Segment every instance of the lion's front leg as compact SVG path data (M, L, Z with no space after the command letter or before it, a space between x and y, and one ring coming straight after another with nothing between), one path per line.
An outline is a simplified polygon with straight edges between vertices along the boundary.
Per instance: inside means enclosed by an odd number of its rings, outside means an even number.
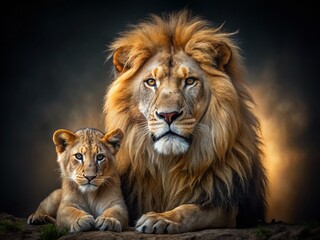
M150 212L143 215L138 221L136 225L136 229L138 232L151 233L179 233L193 231L208 228L234 228L236 225L236 218L237 210L235 209L228 214L219 208L206 209L202 209L199 205L193 204L186 204L178 207L170 211L159 213Z

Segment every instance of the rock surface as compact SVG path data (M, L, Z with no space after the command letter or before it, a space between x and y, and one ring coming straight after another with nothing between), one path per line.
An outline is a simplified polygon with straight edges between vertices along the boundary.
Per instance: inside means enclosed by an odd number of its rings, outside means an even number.
M268 239L272 240L283 239L306 239L311 240L320 239L320 228L319 224L307 225L292 225L281 222L266 224L257 228L239 229L212 229L186 233L172 235L168 234L161 234L157 235L151 234L143 234L135 232L133 229L120 233L94 231L64 235L58 239L64 240L100 240L104 239L117 240L145 240L173 240L171 239L183 240L190 239L195 240L199 239L204 240L214 239L217 240L232 239L236 240L245 239ZM10 240L19 239L56 239L53 235L44 234L44 226L32 226L27 224L25 219L21 218L17 218L11 215L4 213L0 213L0 239L6 239Z

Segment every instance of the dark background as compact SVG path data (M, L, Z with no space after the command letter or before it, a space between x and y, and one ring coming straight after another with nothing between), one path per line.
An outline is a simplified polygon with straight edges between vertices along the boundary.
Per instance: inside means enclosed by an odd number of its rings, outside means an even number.
M236 38L242 50L248 72L248 78L257 99L258 114L269 127L264 129L265 135L278 134L265 140L267 146L269 140L277 150L267 149L266 160L271 172L270 207L268 217L296 223L319 219L320 146L319 69L319 30L316 7L304 1L290 4L256 1L260 3L221 1L172 1L164 0L136 1L129 2L110 1L37 1L13 2L6 6L2 5L1 70L1 123L0 198L0 210L19 216L27 217L47 194L59 186L55 151L52 141L52 134L56 129L63 128L74 130L84 127L94 127L103 130L102 108L105 91L111 79L111 63L106 61L106 47L126 26L146 17L150 13L160 13L187 8L209 20L218 26L225 22L224 30L230 32L239 30Z

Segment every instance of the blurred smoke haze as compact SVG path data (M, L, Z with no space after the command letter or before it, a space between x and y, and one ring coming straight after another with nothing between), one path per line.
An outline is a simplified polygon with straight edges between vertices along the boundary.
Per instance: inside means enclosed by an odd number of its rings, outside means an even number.
M300 193L296 188L304 179L306 153L304 149L300 147L298 143L302 132L306 129L308 114L303 100L289 94L282 94L277 85L278 80L276 74L276 70L266 63L266 69L264 69L260 75L255 77L259 79L259 83L254 85L252 89L253 95L256 103L255 112L261 123L261 128L264 147L265 159L265 165L268 172L269 186L267 220L278 219L289 221L297 220L294 214L297 202L301 201ZM295 201L289 200L294 198Z

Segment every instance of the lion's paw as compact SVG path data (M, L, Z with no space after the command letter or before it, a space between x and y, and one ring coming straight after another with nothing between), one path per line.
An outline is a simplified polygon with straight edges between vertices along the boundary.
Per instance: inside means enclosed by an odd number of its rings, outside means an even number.
M94 225L94 220L93 216L89 215L85 215L77 219L76 220L72 225L71 224L70 231L71 233L76 232L86 231L89 230L93 229Z
M115 219L116 218L100 216L95 220L95 229L97 229L101 231L108 231L121 232L122 230L122 226L119 220Z
M54 223L56 222L55 219L48 215L36 213L35 213L33 214L32 214L28 217L27 222L28 224L33 225L38 225L50 223Z
M181 224L173 221L157 213L151 212L148 213L143 215L138 221L136 225L136 231L144 233L155 233L159 234L166 233L172 234L181 232Z

